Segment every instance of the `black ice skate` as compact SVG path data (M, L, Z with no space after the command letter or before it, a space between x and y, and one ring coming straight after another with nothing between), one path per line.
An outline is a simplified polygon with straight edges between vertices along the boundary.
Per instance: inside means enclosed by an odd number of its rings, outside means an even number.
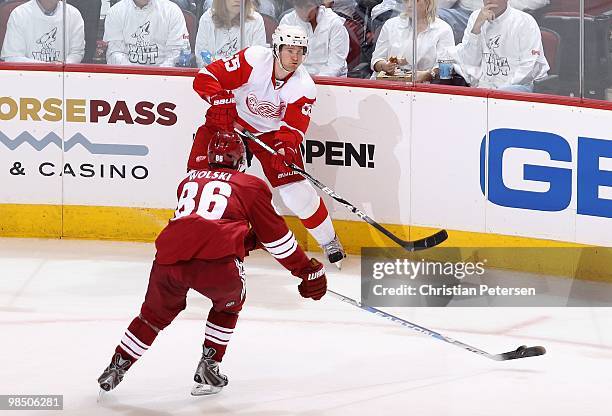
M211 358L216 351L212 348L203 347L203 352L202 357L198 365L194 376L194 380L197 384L193 388L190 395L198 396L214 394L220 392L222 388L228 384L228 378L219 372L219 363Z
M124 360L117 352L113 357L110 365L106 368L102 374L98 379L99 384L101 389L107 392L115 388L122 380L127 370L131 364L131 360Z
M327 257L329 262L335 265L340 269L341 268L342 260L347 256L337 236L335 236L333 240L326 244L321 246L324 252Z

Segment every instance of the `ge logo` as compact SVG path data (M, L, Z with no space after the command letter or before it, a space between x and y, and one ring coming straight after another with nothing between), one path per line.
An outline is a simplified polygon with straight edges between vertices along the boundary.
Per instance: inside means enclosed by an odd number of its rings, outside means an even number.
M306 116L310 116L312 108L312 104L307 103L303 105L302 109L302 113Z

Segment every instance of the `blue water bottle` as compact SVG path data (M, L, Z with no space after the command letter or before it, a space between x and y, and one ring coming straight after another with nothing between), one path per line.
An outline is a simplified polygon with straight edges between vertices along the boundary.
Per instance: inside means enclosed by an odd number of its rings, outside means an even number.
M203 50L200 54L200 55L205 66L209 64L213 61L213 57L210 51L206 50Z
M190 67L191 62L191 53L189 50L183 49L180 53L179 57L177 59L176 66L179 67Z

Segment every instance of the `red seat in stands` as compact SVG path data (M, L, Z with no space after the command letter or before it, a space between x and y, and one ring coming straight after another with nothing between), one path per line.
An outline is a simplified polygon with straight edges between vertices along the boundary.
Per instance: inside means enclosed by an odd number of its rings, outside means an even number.
M347 63L348 71L352 70L356 66L360 63L361 49L361 43L358 34L359 27L356 21L352 20L346 19L344 25L347 30L349 37L349 52L346 59Z
M559 70L559 55L560 37L558 33L550 29L544 28L540 28L543 47L543 51L550 68L548 75L554 75L558 74Z
M548 14L551 13L557 15L568 15L568 13L577 15L579 12L579 2L576 0L552 0L550 4L543 10L544 14ZM612 1L608 0L585 0L585 16L597 16L612 10Z

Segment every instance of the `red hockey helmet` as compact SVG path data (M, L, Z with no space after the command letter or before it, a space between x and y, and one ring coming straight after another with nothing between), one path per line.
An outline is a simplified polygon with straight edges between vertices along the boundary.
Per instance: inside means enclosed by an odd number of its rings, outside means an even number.
M208 159L209 163L212 167L221 166L237 170L243 172L246 168L246 151L245 146L241 138L236 133L225 131L218 131L213 137L208 147Z

